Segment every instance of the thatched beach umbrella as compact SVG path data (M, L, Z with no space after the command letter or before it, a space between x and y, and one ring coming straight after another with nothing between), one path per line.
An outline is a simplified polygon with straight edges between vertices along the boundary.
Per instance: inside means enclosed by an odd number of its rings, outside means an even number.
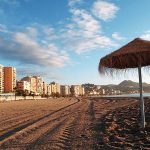
M126 45L119 49L106 56L101 59L99 65L99 69L100 73L109 73L111 74L118 73L121 71L130 69L134 68L138 68L139 80L139 87L141 103L141 108L142 126L144 129L145 125L145 118L144 105L144 101L142 91L143 91L142 84L142 80L141 67L145 67L150 65L150 41L143 40L139 38L137 38L135 39Z

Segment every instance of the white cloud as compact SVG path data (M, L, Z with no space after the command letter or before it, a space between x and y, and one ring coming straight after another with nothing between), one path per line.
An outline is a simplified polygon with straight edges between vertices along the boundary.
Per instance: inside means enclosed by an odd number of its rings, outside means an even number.
M80 3L84 0L69 0L68 3L69 6L72 7L76 4Z
M118 45L112 40L112 39L104 35L102 29L101 25L99 20L95 18L91 12L87 10L79 8L74 4L81 3L81 1L79 0L71 0L69 1L70 11L72 15L71 20L71 22L65 26L67 27L65 28L61 31L62 35L61 38L62 38L66 49L72 50L78 54L84 53L90 51L92 51L98 49L107 48ZM111 4L111 8L112 8L112 4L110 3L106 3L109 4L109 9Z
M59 49L54 43L50 43L47 45L41 45L37 40L36 42L36 38L32 37L25 32L17 32L12 34L11 40L4 40L4 38L1 38L0 41L0 56L4 58L9 59L20 62L21 63L39 65L53 67L62 67L67 63L69 62L69 58L68 54L61 51Z
M50 35L54 33L54 29L50 27L44 27L43 30L46 35Z
M96 0L98 1L94 2L92 9L92 13L97 17L102 20L106 21L114 18L116 14L119 9L114 3L112 3L100 0Z
M106 48L114 46L117 46L116 43L115 43L109 38L105 36L98 35L96 38L96 36L92 38L86 39L87 38L79 39L78 41L78 39L71 43L69 48L74 50L77 54L81 54L86 52L91 51L98 49Z
M101 27L99 22L92 17L92 15L87 12L88 11L77 9L73 9L72 11L73 15L73 19L72 17L73 22L77 24L79 28L85 29L83 30L93 33L99 32L98 33L101 31Z
M46 26L43 26L42 29L46 40L49 41L58 39L59 35L58 37L57 34L54 28Z
M69 1L71 17L65 25L60 28L55 29L54 27L50 26L36 24L32 24L32 26L25 27L21 32L17 30L12 32L7 40L3 36L0 40L0 56L7 59L15 60L21 63L39 65L47 66L62 67L66 65L70 60L67 52L72 51L78 53L76 54L81 54L86 52L95 50L106 49L117 45L113 38L116 39L122 38L118 35L120 34L115 33L111 36L114 38L109 37L104 34L100 21L94 17L90 11L76 7L75 3L76 4L81 2L81 0L71 0ZM1 25L0 30L4 31L5 27ZM60 24L63 25L65 24Z
M144 39L145 40L150 40L150 35L149 30L148 32L140 36L140 38Z
M115 32L112 34L112 38L114 38L114 39L119 41L124 39L126 39L119 34L120 33Z
M12 31L8 30L7 26L3 25L5 24L0 24L0 32L2 33L9 34L14 33Z
M101 48L104 48L108 46L117 46L117 44L112 41L109 37L103 36L98 36L94 39L96 43L96 44L100 45Z
M14 41L20 45L21 48L22 46L22 50L25 50L26 56L23 56L28 59L30 57L31 62L37 64L45 65L46 66L50 65L58 67L63 67L64 65L69 59L67 55L61 52L57 50L59 49L53 44L49 44L46 48L39 45L38 42L35 41L29 37L24 33L16 33L14 36Z
M63 37L65 41L66 44L65 44L68 48L66 49L70 49L74 51L78 54L84 53L88 51L94 50L100 48L106 48L111 46L115 46L115 43L108 37L102 34L102 30L101 27L100 22L93 17L89 12L83 9L81 9L73 8L72 10L71 8L72 18L72 22L68 25L67 25L65 30L63 32Z
M37 37L38 33L37 29L34 27L30 27L30 26L26 28L26 30L27 34L31 36L32 37Z
M60 74L55 71L57 70L52 70L51 68L51 71L47 71L50 69L46 68L40 68L39 70L39 67L34 67L34 70L32 67L28 66L29 67L20 67L22 68L18 67L17 69L17 73L20 78L23 76L23 77L26 76L39 76L49 79L53 80L57 80L61 79L61 78Z

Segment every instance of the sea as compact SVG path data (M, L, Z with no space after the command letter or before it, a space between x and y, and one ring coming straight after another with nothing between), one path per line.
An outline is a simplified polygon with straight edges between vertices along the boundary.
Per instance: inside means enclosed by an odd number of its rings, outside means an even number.
M140 94L138 93L134 94L129 94L115 95L110 95L96 96L91 96L94 97L140 97ZM143 93L143 97L150 97L150 93Z

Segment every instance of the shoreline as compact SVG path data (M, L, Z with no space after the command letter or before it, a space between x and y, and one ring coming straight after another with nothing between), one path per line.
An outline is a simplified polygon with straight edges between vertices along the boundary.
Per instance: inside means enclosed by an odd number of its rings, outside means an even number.
M112 97L116 98L119 97L117 98L122 97L120 98L126 97L124 98L128 97L126 98L135 97L137 98L141 96L140 95L139 93L134 93L136 94L128 94L114 95L104 95L94 96L90 96L88 97L93 97L91 98L96 97L103 98L101 97L108 98ZM143 93L143 97L150 97L150 93Z

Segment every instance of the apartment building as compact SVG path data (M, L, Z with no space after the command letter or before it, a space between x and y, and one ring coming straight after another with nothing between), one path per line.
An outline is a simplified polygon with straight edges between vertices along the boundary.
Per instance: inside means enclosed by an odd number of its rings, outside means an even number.
M42 88L42 93L43 97L45 95L47 95L47 83L43 82L42 85L43 83Z
M42 93L43 95L43 81L42 77L38 76L34 76L32 77L36 79L36 90L37 94L41 95Z
M4 76L3 67L4 66L0 65L0 93L3 93L4 91Z
M50 84L47 84L47 94L49 97L52 93L51 86Z
M80 85L80 95L83 95L81 96L85 95L85 91L84 87Z
M4 92L6 93L13 92L15 87L16 87L16 68L12 67L3 67L4 75Z
M26 81L30 83L30 91L35 94L37 93L37 89L36 84L37 86L36 78L32 76L27 76L23 78L22 77L21 81Z
M18 81L17 84L17 89L20 91L28 91L30 94L30 88L31 90L30 86L30 82L26 81Z
M60 95L60 84L59 84L55 82L52 82L50 83L51 87L51 92L54 93L59 93Z
M79 85L72 85L70 91L71 89L71 94L75 96L81 96L85 94L85 91L83 86Z
M61 85L60 87L61 91L61 95L64 96L70 95L70 86L66 85Z

